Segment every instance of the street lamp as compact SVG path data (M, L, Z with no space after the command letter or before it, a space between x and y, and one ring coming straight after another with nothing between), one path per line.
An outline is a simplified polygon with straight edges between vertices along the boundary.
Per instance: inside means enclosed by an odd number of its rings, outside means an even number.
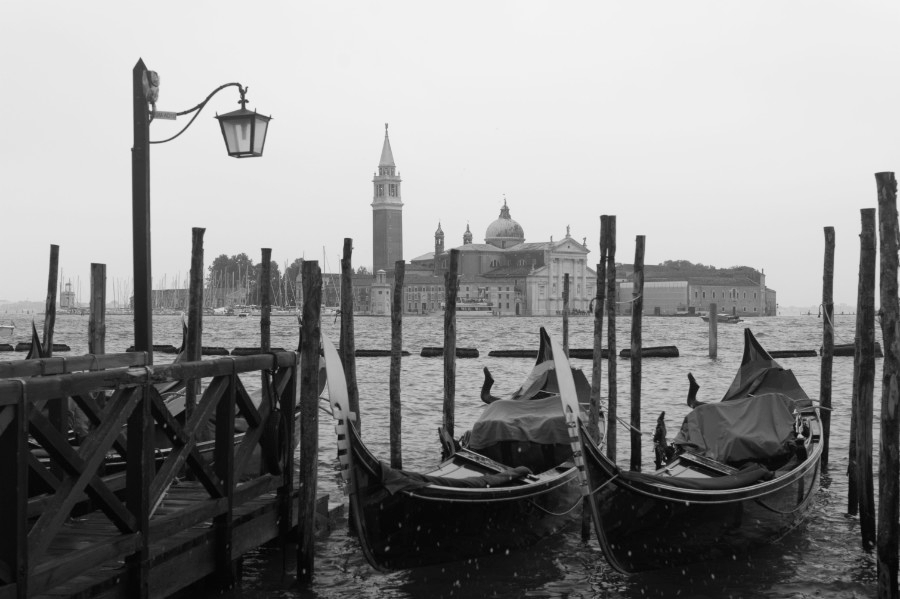
M269 121L272 117L266 117L246 109L246 97L247 88L238 83L228 83L217 88L199 104L191 109L175 113L155 110L159 87L159 77L155 72L147 70L140 58L133 69L133 110L134 144L132 150L133 263L134 277L134 312L135 334L134 350L147 352L149 363L153 363L153 345L151 299L152 292L151 277L149 145L168 142L180 136L194 121L205 106L214 95L227 87L235 86L239 89L241 109L217 117L220 123L228 154L238 158L262 156ZM185 127L172 137L158 141L149 141L149 125L154 118L171 120L191 113L195 113Z

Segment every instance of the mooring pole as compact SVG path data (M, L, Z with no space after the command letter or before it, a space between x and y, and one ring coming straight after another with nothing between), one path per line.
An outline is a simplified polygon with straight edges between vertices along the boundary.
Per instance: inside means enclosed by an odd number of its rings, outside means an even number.
M900 523L900 434L900 345L898 325L900 321L900 302L898 298L898 258L900 230L897 211L897 183L893 172L876 173L879 206L880 274L881 325L884 351L881 408L881 426L879 460L879 496L877 546L878 597L898 597L898 539Z
M91 292L90 302L88 354L100 355L105 353L105 339L106 327L105 316L106 294L106 264L91 263Z
M450 260L449 269L445 276L444 348L443 352L444 374L443 426L446 433L454 438L455 404L455 374L456 352L456 308L458 285L458 278L459 250L453 248L450 252Z
M43 353L41 357L51 357L53 349L53 339L55 323L58 280L59 245L50 245L50 252L48 282L48 288L45 306L45 318L43 326L43 337L42 342L43 348Z
M204 252L203 243L205 228L193 227L192 232L192 243L188 306L188 325L186 345L185 350L187 361L198 361L202 359L203 296L204 270ZM200 388L200 379L189 380L185 390L185 408L186 422L189 422L196 406Z
M405 265L404 260L399 260L395 262L394 277L394 294L392 300L391 323L391 349L389 387L390 409L390 423L389 427L391 468L402 469L402 456L400 375L402 354L402 326L403 292Z
M58 280L59 245L50 245L50 252L48 282L48 288L45 306L45 316L43 327L42 353L40 358L51 357L53 353L53 345L56 311ZM67 401L61 400L48 402L47 413L48 418L58 431L63 432L67 430Z
M876 209L862 209L861 214L862 224L856 331L856 348L854 362L855 429L852 433L851 445L855 444L855 460L851 461L849 470L854 470L862 540L864 550L871 550L875 544L874 487L872 465L873 438L872 433L875 363L874 354L875 336L874 307L876 256Z
M261 248L261 254L260 275L258 283L258 295L260 303L260 351L264 353L270 351L271 345L271 248Z
M569 339L568 335L569 323L569 292L570 280L569 273L564 273L563 286L563 307L562 314L563 318L562 323L562 337L563 349L568 359L569 353Z
M600 429L601 409L602 361L602 341L604 310L604 303L606 296L606 245L608 233L608 217L602 214L601 219L600 250L600 259L597 265L596 292L595 301L593 309L594 319L594 333L592 358L592 376L590 406L587 431L596 443L600 443L601 439ZM590 537L591 519L591 511L589 499L585 499L582 503L582 520L581 535L584 542L588 541Z
M607 215L601 215L600 258L597 265L596 290L595 302L593 307L594 323L591 399L588 430L596 442L600 442L601 393L602 381L602 344L603 324L606 296L606 270L608 226L608 219Z
M711 302L708 307L709 327L709 358L714 360L717 359L717 319L718 307L716 302Z
M631 331L631 460L630 470L640 472L642 468L641 449L641 389L642 367L642 322L644 271L645 236L637 235L636 242L633 289L631 311L632 316Z
M347 384L349 410L356 414L356 429L361 433L361 416L359 408L359 397L356 372L355 356L353 282L352 255L352 238L344 238L341 265L341 314L340 345L339 350Z
M607 450L607 457L615 463L617 458L617 398L616 365L617 361L616 352L616 313L617 301L615 256L616 244L616 215L609 215L607 220L608 226L607 259L607 314L608 318L607 333L608 363L608 411L606 436Z
M322 277L317 261L305 261L302 268L303 301L300 399L301 403L300 426L300 459L298 477L299 486L298 509L298 524L299 542L297 560L297 579L300 584L307 585L312 581L314 573L314 544L318 454L318 393L319 351L321 343L321 327L320 318L322 295Z
M830 442L830 429L832 398L832 385L834 338L834 314L833 291L835 240L835 232L834 227L829 226L824 228L825 242L825 250L823 274L822 312L823 316L823 344L821 360L820 389L820 404L823 409L820 414L823 449L821 461L821 469L823 473L827 472Z

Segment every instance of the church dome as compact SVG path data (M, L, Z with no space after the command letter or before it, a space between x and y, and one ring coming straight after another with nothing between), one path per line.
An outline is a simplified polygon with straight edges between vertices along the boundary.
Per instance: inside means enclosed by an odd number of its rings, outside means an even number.
M509 209L504 198L504 204L501 209L499 218L490 224L487 229L485 236L485 242L500 248L507 248L524 242L525 238L523 228L515 221L511 219Z

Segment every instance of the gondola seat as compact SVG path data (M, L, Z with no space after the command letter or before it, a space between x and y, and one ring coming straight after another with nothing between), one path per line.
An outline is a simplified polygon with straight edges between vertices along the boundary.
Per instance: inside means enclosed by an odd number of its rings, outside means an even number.
M430 485L461 488L488 488L508 485L525 477L532 473L529 468L522 466L497 473L461 478L434 476L391 468L388 464L381 462L381 481L384 487L392 494L405 490L411 490L420 488Z

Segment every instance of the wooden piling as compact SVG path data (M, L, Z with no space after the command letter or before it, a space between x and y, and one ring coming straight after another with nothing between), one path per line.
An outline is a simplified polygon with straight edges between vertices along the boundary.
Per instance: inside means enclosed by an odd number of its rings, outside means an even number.
M607 251L606 244L608 233L608 219L607 215L601 215L600 249L600 259L597 265L596 294L593 312L594 316L594 337L593 342L591 399L589 417L588 430L596 442L600 443L600 417L602 374L602 343L603 323L606 294L606 259Z
M823 409L820 413L820 419L822 427L822 435L823 451L820 465L823 473L828 472L828 463L830 440L830 427L832 400L832 384L834 345L834 325L833 321L834 313L833 290L835 239L835 231L833 226L824 227L825 245L822 300L823 306L823 340L821 358L820 387L819 401Z
M607 332L608 362L608 409L606 435L607 455L612 461L616 462L617 450L617 425L616 340L616 331L615 327L617 302L615 257L616 243L616 215L609 215L607 221L608 225L607 258L607 315L608 319Z
M341 265L341 313L340 344L339 351L347 384L349 410L357 415L356 426L361 435L361 416L359 408L359 396L356 372L355 352L353 286L352 277L353 273L352 264L352 238L344 238Z
M300 415L300 459L298 477L299 486L298 515L299 542L297 560L297 579L300 584L307 585L312 582L314 573L314 536L318 454L318 382L321 327L320 318L322 295L322 283L321 272L317 261L304 261L302 268L303 294L304 299L302 323L303 327L301 356Z
M444 324L444 380L443 413L443 425L445 433L452 437L454 437L455 404L456 322L456 309L458 285L458 278L459 250L453 248L450 252L450 260L449 269L445 274L445 301Z
M570 280L569 273L564 273L563 286L563 306L562 315L563 319L562 324L562 339L563 349L566 356L568 359L569 353L568 331L569 323L569 292Z
M708 327L709 335L709 358L714 360L717 359L717 314L718 307L716 302L711 302L708 307L709 323L708 321L709 329Z
M192 232L192 242L188 305L188 327L185 351L187 361L197 361L202 359L202 335L204 268L204 255L203 240L206 228L193 227ZM186 422L189 422L196 406L200 388L200 380L192 380L186 385L185 394L185 410Z
M266 352L270 351L271 343L271 338L270 334L271 326L271 248L261 248L261 254L260 275L258 283L259 289L260 313L260 348L261 352Z
M875 331L874 308L876 256L875 209L862 209L861 214L862 224L856 330L857 347L854 359L854 401L853 412L855 416L854 429L851 433L851 441L854 451L848 471L853 473L851 481L855 481L863 549L870 550L875 546L875 525L872 459L873 442L872 431L874 378L875 374L874 343Z
M880 251L880 293L882 338L884 343L879 460L879 497L877 543L877 576L879 597L898 597L898 537L900 533L900 418L898 411L900 407L900 329L900 302L898 298L898 257L900 230L897 211L897 183L893 172L883 172L875 174L877 183Z
M637 235L636 242L633 288L631 311L632 316L631 331L631 436L631 471L640 472L642 468L641 449L641 420L640 416L641 406L642 350L642 323L644 270L645 236Z
M89 316L89 325L88 354L100 355L105 353L105 339L106 327L105 316L106 294L106 264L91 263L91 280Z
M600 442L601 395L602 375L602 340L604 309L604 303L606 296L606 263L608 228L608 219L607 215L601 215L600 259L597 265L596 292L594 307L594 339L592 355L592 375L590 405L587 430L596 443ZM591 519L590 502L586 498L582 503L582 518L581 535L583 543L590 539Z
M41 357L52 357L54 327L55 325L58 279L58 271L59 249L59 245L50 245L50 254L48 280L48 288L45 306L45 318L43 326L43 336L42 340L43 354Z
M392 301L391 322L391 351L389 385L390 419L389 427L391 468L402 469L401 416L400 376L401 367L402 335L403 289L405 269L405 263L402 259L395 262L394 277L394 289Z
M48 283L48 288L45 307L45 318L43 326L42 353L41 358L51 357L53 353L53 341L55 324L58 282L59 245L50 245L50 252ZM67 408L67 401L49 402L47 409L48 417L57 430L64 431L68 427Z

